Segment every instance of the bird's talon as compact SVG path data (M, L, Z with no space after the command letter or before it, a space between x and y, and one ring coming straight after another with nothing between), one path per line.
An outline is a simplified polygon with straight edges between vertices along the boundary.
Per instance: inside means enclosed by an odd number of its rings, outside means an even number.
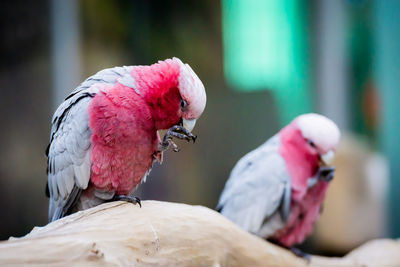
M133 197L137 200L136 201L140 208L142 207L141 202L141 200L137 197Z
M170 141L170 145L173 147L173 151L175 152L179 152L180 150L176 144L172 141Z
M291 252L295 254L298 257L300 257L306 260L308 264L309 262L310 264L311 259L311 255L297 248L293 247L289 249L291 250Z
M172 140L173 136L180 139L184 139L189 142L193 141L194 144L197 137L197 136L192 134L192 133L182 126L180 125L176 125L167 130L167 131L160 146L160 151L164 151L171 147L172 147L173 151L176 152L180 151L180 150L177 146Z
M125 201L134 204L138 204L140 207L141 209L141 202L140 198L139 198L135 196L120 195L116 195L110 200L115 201Z

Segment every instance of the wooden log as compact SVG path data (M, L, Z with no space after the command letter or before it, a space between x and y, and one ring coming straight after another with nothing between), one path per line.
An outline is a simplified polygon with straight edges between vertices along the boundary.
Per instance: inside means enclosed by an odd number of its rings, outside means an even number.
M400 242L393 240L379 240L370 242L342 258L331 258L312 256L310 264L290 252L245 232L218 213L205 207L157 201L142 201L142 208L132 204L123 202L113 202L71 215L42 227L36 227L27 235L21 238L11 238L7 241L0 242L0 265L22 265L26 264L54 266L76 265L83 266L230 266L335 266L341 267L354 266L400 266Z

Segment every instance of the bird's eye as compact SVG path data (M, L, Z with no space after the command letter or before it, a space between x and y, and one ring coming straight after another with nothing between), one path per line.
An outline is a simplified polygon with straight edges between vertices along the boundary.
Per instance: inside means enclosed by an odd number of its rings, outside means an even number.
M316 148L316 147L315 143L308 139L306 139L307 142L311 147Z
M180 106L182 111L186 111L187 109L187 102L185 100L181 99L180 102Z

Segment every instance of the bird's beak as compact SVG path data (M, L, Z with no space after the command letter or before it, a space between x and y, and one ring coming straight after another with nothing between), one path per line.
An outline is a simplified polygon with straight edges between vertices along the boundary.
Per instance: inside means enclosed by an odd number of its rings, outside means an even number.
M189 120L182 118L182 123L184 128L185 128L189 131L191 132L193 129L196 123L196 119Z
M324 165L330 165L333 161L335 154L336 153L332 150L331 150L326 153L322 155L321 154L321 159Z

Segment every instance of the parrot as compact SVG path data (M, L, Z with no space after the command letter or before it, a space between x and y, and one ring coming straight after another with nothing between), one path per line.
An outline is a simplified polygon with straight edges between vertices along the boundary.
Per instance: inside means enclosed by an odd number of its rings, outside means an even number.
M324 199L328 186L334 175L335 168L331 166L340 138L340 130L334 122L326 117L315 113L306 113L298 116L276 134L259 147L247 154L239 160L232 170L230 175L220 196L216 210L246 231L290 249L297 255L307 257L305 253L299 250L293 246L300 244L311 234L313 227L321 212Z
M172 147L176 153L179 149L172 139L176 138L195 142L196 136L191 133L197 120L204 111L206 103L206 94L204 85L189 65L175 57L147 66L127 66L105 69L88 78L69 94L53 114L49 145L46 150L47 162L47 180L46 193L50 200L48 214L49 222L56 220L75 212L93 207L109 201L124 200L141 206L140 199L130 195L141 182L145 182L155 162L162 163L163 152ZM167 130L162 141L158 130Z

